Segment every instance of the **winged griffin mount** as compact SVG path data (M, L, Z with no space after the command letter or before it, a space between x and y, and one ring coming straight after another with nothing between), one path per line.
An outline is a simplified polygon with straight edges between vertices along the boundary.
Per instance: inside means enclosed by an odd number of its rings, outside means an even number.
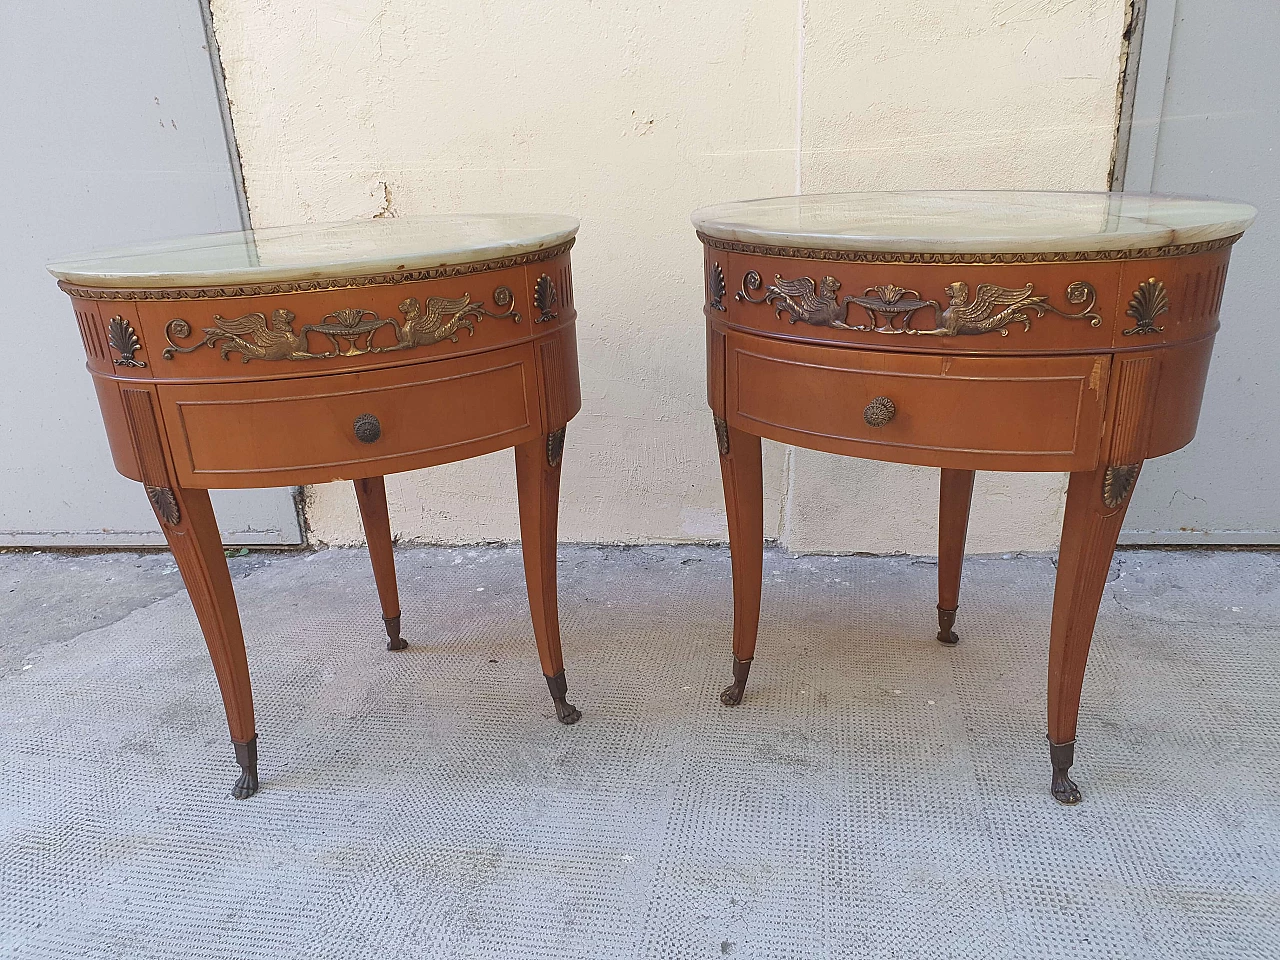
M1066 287L1067 301L1084 307L1077 313L1068 313L1050 304L1047 296L1033 294L1033 284L1017 289L986 283L978 284L974 300L970 302L968 284L956 281L946 286L947 303L944 307L939 301L923 299L919 292L888 284L868 287L862 296L837 296L841 285L833 276L823 277L819 283L806 276L789 280L775 274L775 282L764 287L764 295L758 298L751 294L764 286L758 271L747 271L735 299L755 304L772 304L779 318L786 312L789 321L856 331L906 335L943 336L974 335L997 331L1005 337L1009 323L1021 321L1029 331L1032 318L1051 312L1070 319L1088 319L1093 327L1100 326L1102 317L1093 310L1097 295L1091 284L1080 280ZM912 324L918 311L930 308L934 314L933 328L917 328ZM868 317L866 323L850 323L849 311L852 304L862 307Z
M466 328L473 336L476 322L484 318L511 318L518 324L522 318L513 306L514 296L509 287L497 287L491 299L504 313L491 312L483 302L472 302L468 293L456 298L428 297L424 303L411 296L398 305L403 321L381 317L374 311L358 308L340 309L324 316L320 323L303 325L298 331L294 329L295 314L289 309L274 309L269 322L264 312L253 312L237 318L214 317L212 326L202 328L203 339L185 346L176 343L193 335L190 323L178 317L170 321L165 328L168 345L162 353L167 360L179 353L191 353L203 347L218 348L224 361L237 352L245 364L251 360L305 360L398 351L432 344L448 339L457 343L460 330ZM384 327L392 328L394 343L374 344L374 335ZM312 351L313 337L322 338L329 348L320 352Z

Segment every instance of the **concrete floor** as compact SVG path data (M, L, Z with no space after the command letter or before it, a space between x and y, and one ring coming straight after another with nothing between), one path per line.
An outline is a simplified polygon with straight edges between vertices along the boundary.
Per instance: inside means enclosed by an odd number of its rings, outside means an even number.
M716 698L728 678L730 598L728 551L708 548L562 548L562 615L571 699L585 714L575 728L558 726L536 662L517 548L399 550L407 652L385 652L370 569L362 550L251 556L232 561L256 685L263 792L243 803L227 796L236 773L217 690L194 616L168 555L0 554L0 957L426 957L597 958L776 957L1268 957L1280 955L1280 562L1275 553L1122 553L1112 568L1086 684L1075 773L1086 802L1066 809L1050 800L1043 699L1053 560L1041 557L969 559L954 650L934 643L934 564L905 558L767 556L760 647L744 704L729 711Z

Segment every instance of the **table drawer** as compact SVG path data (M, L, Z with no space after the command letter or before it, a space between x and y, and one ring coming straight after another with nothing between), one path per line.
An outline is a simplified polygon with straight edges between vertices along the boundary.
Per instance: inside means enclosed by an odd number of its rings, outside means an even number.
M731 425L775 440L848 455L935 466L1003 470L1091 470L1098 462L1107 391L1110 356L1000 357L962 357L843 349L773 340L729 332L726 344L726 416Z
M180 484L196 487L236 487L286 485L395 472L475 456L532 439L541 433L533 347L528 343L483 354L371 371L273 381L158 385L158 396Z

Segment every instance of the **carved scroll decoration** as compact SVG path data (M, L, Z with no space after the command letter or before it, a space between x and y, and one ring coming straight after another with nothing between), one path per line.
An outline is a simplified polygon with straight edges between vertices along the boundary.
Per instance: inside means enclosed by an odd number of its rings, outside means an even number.
M923 298L919 292L888 284L867 288L862 296L838 297L839 281L829 275L818 281L803 276L789 281L776 274L774 283L764 287L764 295L758 298L751 295L764 285L758 271L747 271L736 299L751 303L773 305L777 316L787 313L789 322L882 334L940 336L975 335L996 331L1006 337L1008 324L1019 320L1029 332L1032 319L1051 312L1068 319L1087 319L1094 328L1100 325L1103 317L1095 311L1096 291L1091 284L1079 280L1066 287L1067 302L1084 307L1075 314L1052 305L1047 296L1034 294L1031 282L1018 289L983 283L978 285L974 300L970 302L968 284L958 281L947 285L948 302L945 307L937 301ZM934 328L923 330L912 325L916 312L926 308L934 310ZM868 317L867 323L849 323L850 303L862 307Z
M295 313L282 307L273 311L270 322L262 311L235 318L214 317L214 325L202 329L203 338L194 344L181 345L177 342L193 335L189 322L179 317L166 324L165 333L169 344L162 353L170 361L178 353L191 353L203 347L217 348L225 361L231 353L239 353L244 364L255 358L268 361L320 359L397 351L433 344L448 339L456 343L462 327L474 336L474 324L485 317L521 321L521 316L513 307L514 296L509 287L501 286L494 291L493 302L505 312L493 313L482 302L472 302L468 293L456 298L427 297L425 305L413 296L398 304L403 321L381 317L374 311L358 308L345 308L325 315L319 324L306 324L297 332L294 328ZM395 345L382 346L372 343L376 331L389 326L395 336ZM318 352L312 351L312 335L324 337L329 348Z
M1164 327L1155 325L1155 318L1169 311L1170 303L1164 284L1153 277L1141 283L1129 303L1126 315L1137 321L1135 326L1122 332L1124 336L1154 334L1163 332Z
M110 320L108 328L108 339L110 346L120 354L120 358L113 361L116 366L136 368L142 368L147 366L146 362L135 359L135 354L142 347L133 326L120 315L117 315Z

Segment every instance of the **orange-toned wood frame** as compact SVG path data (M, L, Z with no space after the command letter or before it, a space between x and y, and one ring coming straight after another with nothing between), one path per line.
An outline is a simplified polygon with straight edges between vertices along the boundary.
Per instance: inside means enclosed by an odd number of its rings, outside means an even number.
M1143 252L1139 257L1077 255L936 257L786 250L704 239L709 402L716 421L733 559L733 682L721 696L729 706L741 701L756 645L761 587L763 519L760 437L842 454L942 468L939 502L938 640L952 645L974 470L1070 471L1051 627L1048 679L1048 727L1055 799L1074 804L1082 796L1070 776L1085 666L1106 576L1141 463L1184 447L1195 434L1233 237L1192 247ZM984 283L1045 298L1053 309L1021 311L1002 328L940 337L931 331L953 292L975 294ZM879 332L877 326L902 329L901 316L891 325L848 297L890 303L895 295L939 304L916 312L911 333ZM808 278L813 299L806 303L776 295L801 278ZM1090 296L1069 298L1073 285Z
M574 723L580 714L567 700L556 604L555 544L560 466L566 424L581 409L569 244L539 253L418 273L228 288L120 290L60 284L71 295L116 468L144 485L179 567L210 651L241 773L232 795L246 798L258 789L256 725L243 634L228 569L207 490L354 480L391 650L404 648L383 476L513 448L533 626L541 662L560 722ZM343 332L363 322L369 330L349 337Z

